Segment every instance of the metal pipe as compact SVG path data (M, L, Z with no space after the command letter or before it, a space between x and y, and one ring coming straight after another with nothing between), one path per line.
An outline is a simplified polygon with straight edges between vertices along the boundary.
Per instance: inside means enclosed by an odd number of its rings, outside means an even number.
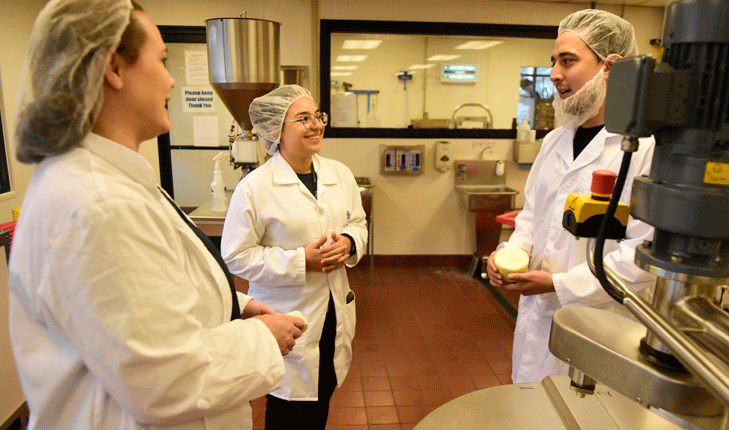
M705 297L686 297L674 306L672 315L678 323L686 325L685 333L713 353L726 364L729 359L729 315Z
M625 295L624 304L649 330L657 335L687 369L705 384L710 391L725 404L729 406L729 369L725 366L720 368L720 363L713 360L707 360L705 352L700 348L686 335L674 327L663 317L654 310L649 304L639 297L635 291L622 281L610 267L605 265L605 273L609 281ZM588 243L587 250L587 259L591 272L595 273L594 258L594 251L595 239L591 238Z

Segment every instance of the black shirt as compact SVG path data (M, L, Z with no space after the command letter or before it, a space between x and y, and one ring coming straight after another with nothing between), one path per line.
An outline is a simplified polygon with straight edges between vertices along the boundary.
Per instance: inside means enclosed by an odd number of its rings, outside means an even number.
M605 125L600 125L594 127L584 128L580 126L575 132L573 143L573 159L576 159L582 151L586 148L589 143L599 132Z

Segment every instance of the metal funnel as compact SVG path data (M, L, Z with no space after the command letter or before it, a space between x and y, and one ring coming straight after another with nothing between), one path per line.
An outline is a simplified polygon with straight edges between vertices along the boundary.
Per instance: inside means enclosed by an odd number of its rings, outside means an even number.
M266 20L246 18L215 18L206 20L206 29L208 49L208 60L211 84L239 125L246 130L252 129L248 109L252 100L278 87L280 83L280 23Z

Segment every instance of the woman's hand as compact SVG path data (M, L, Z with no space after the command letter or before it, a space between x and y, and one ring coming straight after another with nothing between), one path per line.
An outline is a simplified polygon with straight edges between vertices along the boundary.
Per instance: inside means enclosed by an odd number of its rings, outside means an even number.
M295 340L301 336L306 325L305 321L298 317L282 314L275 314L273 315L267 314L254 317L261 320L269 329L277 341L281 354L285 356L295 347Z
M323 271L327 273L340 268L344 266L345 262L349 256L352 246L351 241L345 236L336 234L334 231L331 235L332 242L320 249L323 257L322 262Z
M262 302L252 299L247 303L241 314L241 318L244 319L256 316L270 314L276 314L276 312L268 306Z
M330 272L343 267L348 257L352 247L350 240L345 236L332 232L329 236L325 236L305 247L306 269L312 271L319 271ZM325 245L330 238L332 240L329 244Z
M323 271L322 261L323 257L321 249L323 245L327 242L328 238L326 235L321 238L305 247L306 270L311 271Z

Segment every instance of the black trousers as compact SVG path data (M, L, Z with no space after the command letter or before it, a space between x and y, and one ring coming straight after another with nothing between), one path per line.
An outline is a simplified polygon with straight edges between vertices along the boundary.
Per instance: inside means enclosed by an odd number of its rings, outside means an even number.
M327 422L330 400L337 383L333 360L334 356L334 343L336 331L336 315L333 301L330 295L329 304L319 345L320 351L318 391L318 401L291 401L278 398L271 395L267 395L265 423L265 429L270 430L304 428L313 430L318 429L324 430Z

